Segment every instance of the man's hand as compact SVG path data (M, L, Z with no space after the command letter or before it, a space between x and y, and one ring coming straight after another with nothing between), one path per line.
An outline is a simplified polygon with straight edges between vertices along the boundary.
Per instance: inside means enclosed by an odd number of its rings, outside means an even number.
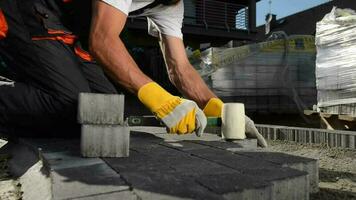
M137 65L129 54L119 36L125 24L127 18L126 14L115 8L99 0L94 0L93 13L90 35L90 50L92 54L110 76L121 85L133 93L138 95L140 99L157 117L163 121L172 133L184 134L194 132L199 136L203 133L206 125L206 118L195 102L186 100L173 96L157 85L139 69ZM195 80L190 77L184 82L194 83ZM180 39L181 46L185 54L183 42ZM190 72L188 72L179 77L187 77ZM177 55L181 53L173 50L172 54ZM185 90L190 90L188 86Z
M248 138L257 138L257 140L258 144L262 147L267 147L267 143L263 136L259 133L254 124L254 123L249 117L245 116L245 133ZM221 113L223 105L223 103L220 99L216 98L211 98L205 107L203 111L207 117L221 117Z
M201 111L195 102L177 97L170 94L158 85L157 83L152 82L143 86L139 91L138 96L142 103L152 111L155 115L158 118L165 124L168 129L170 133L185 134L195 132L197 136L201 136L206 126L207 122L206 118L202 110Z
M167 127L169 129L169 133L185 134L195 132L198 137L202 135L206 126L207 122L206 118L203 112L199 108L195 102L177 97L174 97L171 102L166 102L171 105L166 106L175 109L168 109L164 108L165 106L160 110L156 112L156 116L162 115L161 120Z

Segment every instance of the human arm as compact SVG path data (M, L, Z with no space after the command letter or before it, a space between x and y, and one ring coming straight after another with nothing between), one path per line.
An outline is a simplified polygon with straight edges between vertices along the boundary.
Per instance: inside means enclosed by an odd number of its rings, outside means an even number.
M167 70L170 80L183 95L188 98L194 100L198 104L200 108L204 108L204 107L211 98L216 98L216 96L209 88L202 79L198 73L190 63L186 54L184 44L182 39L162 34L160 38L160 44L161 48L166 64Z
M118 9L102 1L96 0L93 6L93 12L89 43L91 53L101 65L107 73L110 76L119 84L138 96L141 102L155 114L168 128L171 133L185 134L195 132L199 137L202 133L206 125L206 118L203 113L198 107L195 102L186 100L172 95L155 83L140 70L135 62L130 55L119 37L126 21L127 15Z
M183 42L180 38L162 35L160 40L160 44L165 60L167 68L168 73L171 81L177 88L183 94L187 97L197 102L200 107L204 108L204 112L207 117L221 117L221 113L223 105L223 102L219 99L216 96L208 87L197 72L192 66L189 62L185 50ZM245 116L245 130L247 138L257 138L259 145L263 147L267 147L267 143L263 137L258 131L255 126L253 121L249 117Z
M99 0L94 1L89 43L90 52L103 67L109 76L131 92L137 94L140 88L144 85L153 81L141 71L127 50L119 36L126 22L127 15L119 10Z

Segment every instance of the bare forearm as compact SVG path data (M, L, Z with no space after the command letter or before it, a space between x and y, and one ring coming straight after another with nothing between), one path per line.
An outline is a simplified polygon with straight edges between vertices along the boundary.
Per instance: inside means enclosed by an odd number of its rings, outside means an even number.
M105 70L108 74L110 76L120 84L131 92L136 94L141 87L145 84L152 81L151 79L144 74L142 72L138 67L135 62L129 54L120 38L119 37L115 38L100 38L100 35L98 39L97 37L93 43L92 41L91 48L91 52L97 60L103 66Z
M175 70L169 71L170 79L172 82L183 95L190 99L194 100L200 106L198 107L204 108L204 107L210 99L216 97L216 95L211 91L195 69L188 63L186 66L177 68L172 68L177 70Z
M90 44L90 50L92 54L108 74L121 85L130 91L136 94L141 87L152 80L144 74L142 72L129 54L119 36L124 26L127 16L123 13L115 8L106 4L106 3L99 0L95 0L93 3L93 10L89 42Z
M198 73L189 62L185 50L184 45L181 39L176 38L163 35L160 44L162 52L164 56L167 67L168 74L171 81L182 94L186 97L193 100L198 104L200 108L204 108L207 102L212 98L217 97L208 87L202 79Z

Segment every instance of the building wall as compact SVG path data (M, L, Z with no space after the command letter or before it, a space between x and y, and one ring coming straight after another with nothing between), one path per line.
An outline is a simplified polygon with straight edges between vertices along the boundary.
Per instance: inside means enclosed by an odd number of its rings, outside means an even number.
M287 17L282 19L277 20L277 24L272 24L271 32L279 31L283 31L290 35L315 35L316 27L316 23L321 20L324 16L332 10L333 6L340 8L350 8L356 10L356 0L335 0L330 2L329 2L307 10ZM265 25L258 27L258 33L256 37L256 41L262 41L266 39L270 35L265 35ZM282 22L279 25L278 22Z

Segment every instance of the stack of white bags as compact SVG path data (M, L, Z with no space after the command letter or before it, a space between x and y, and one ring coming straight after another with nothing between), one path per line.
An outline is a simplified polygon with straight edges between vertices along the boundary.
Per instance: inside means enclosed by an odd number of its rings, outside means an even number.
M334 7L332 11L324 17L321 21L317 23L316 34L317 57L316 62L316 84L318 92L318 108L322 111L337 114L350 114L354 115L356 113L346 113L352 111L345 111L339 108L356 104L356 12L350 9L339 9Z

